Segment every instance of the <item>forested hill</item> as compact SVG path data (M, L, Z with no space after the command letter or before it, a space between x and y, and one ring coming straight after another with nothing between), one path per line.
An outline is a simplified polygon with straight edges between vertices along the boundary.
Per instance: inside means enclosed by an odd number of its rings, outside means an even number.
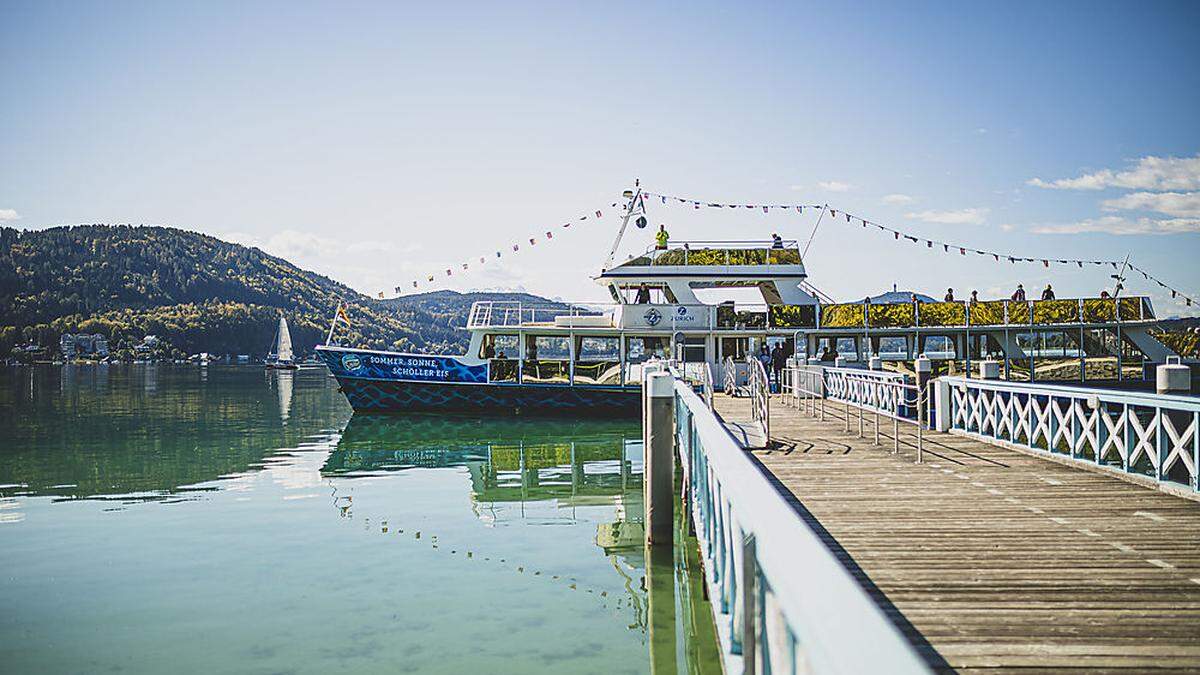
M0 357L14 346L32 341L54 348L61 333L101 333L108 337L112 349L128 348L149 333L166 340L178 351L263 355L270 345L280 313L288 318L296 350L303 355L324 338L338 301L346 301L353 326L339 329L342 343L356 346L427 352L460 351L468 336L454 327L464 325L471 302L480 298L542 300L525 294L464 294L446 291L376 301L326 277L302 269L258 249L225 242L207 235L165 227L85 225L34 231L0 228Z

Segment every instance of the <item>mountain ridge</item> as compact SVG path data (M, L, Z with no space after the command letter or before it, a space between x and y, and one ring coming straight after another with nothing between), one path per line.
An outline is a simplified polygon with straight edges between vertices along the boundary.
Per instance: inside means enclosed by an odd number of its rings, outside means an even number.
M99 333L108 337L114 351L124 354L146 334L155 334L173 347L175 354L199 352L261 355L268 351L280 313L288 318L295 347L301 355L324 340L338 303L345 303L351 327L339 326L337 336L342 342L370 348L431 353L460 352L469 338L462 330L471 303L480 298L551 302L526 293L464 293L442 290L383 300L373 299L341 283L255 248L233 243L195 231L159 226L93 224L60 226L39 230L0 229L0 356L10 352L16 345L33 342L54 349L63 333Z

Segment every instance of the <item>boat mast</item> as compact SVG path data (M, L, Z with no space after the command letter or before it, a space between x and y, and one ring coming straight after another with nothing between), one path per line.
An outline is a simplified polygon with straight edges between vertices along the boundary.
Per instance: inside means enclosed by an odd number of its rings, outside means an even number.
M611 267L630 218L633 214L638 203L642 192L640 186L640 180L635 178L635 185L636 191L628 206L620 228L601 272L606 271Z

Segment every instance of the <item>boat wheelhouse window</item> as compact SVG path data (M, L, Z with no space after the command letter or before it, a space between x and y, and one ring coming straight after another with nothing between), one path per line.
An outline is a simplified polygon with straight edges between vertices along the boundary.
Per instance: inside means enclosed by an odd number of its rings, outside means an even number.
M478 357L483 358L502 358L517 359L520 353L518 336L513 334L488 334L483 337Z
M618 300L627 304L678 304L676 296L667 285L656 283L647 283L643 293L642 283L631 283L623 286Z

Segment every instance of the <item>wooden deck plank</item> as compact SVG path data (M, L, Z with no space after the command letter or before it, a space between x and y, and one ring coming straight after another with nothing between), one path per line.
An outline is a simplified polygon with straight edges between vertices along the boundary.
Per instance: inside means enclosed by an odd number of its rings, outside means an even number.
M900 425L900 452L892 453L892 423L880 420L881 445L873 445L874 421L868 414L861 439L853 410L848 434L841 404L827 406L827 420L816 420L773 397L771 415L772 447L752 454L796 508L934 666L971 672L1090 670L1200 672L1200 504L1107 475L1076 468L962 436L929 434L923 464L915 464L914 427ZM727 422L746 423L750 417L748 399L717 396L717 410Z

